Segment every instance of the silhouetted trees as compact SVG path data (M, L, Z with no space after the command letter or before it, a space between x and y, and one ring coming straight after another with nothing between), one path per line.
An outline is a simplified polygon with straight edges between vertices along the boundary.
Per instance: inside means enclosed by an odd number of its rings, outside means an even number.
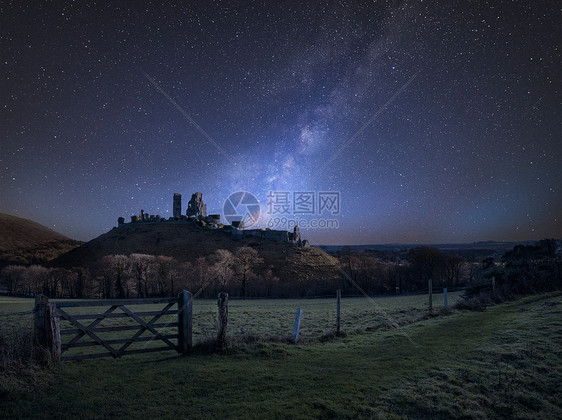
M12 294L24 292L25 285L24 284L25 273L27 269L26 267L17 265L9 265L2 270L2 276L4 283L4 287L6 287L8 292Z
M112 298L174 296L184 288L201 297L216 297L217 291L226 291L232 296L307 296L332 294L336 288L343 288L346 294L379 294L415 292L427 289L427 279L432 278L434 287L449 287L490 282L493 275L500 290L508 290L512 293L527 293L562 287L562 250L559 240L547 239L532 245L519 245L504 254L501 260L493 256L465 259L452 252L444 253L434 247L419 247L404 251L380 254L366 251L346 251L336 255L342 274L341 281L316 277L312 271L305 280L275 277L274 266L266 266L258 251L250 247L240 247L233 253L223 248L206 257L201 256L192 261L180 262L171 257L140 254L106 256L100 260L99 268L91 271L81 267L69 269L49 268L38 265L25 266L9 265L0 271L0 287L9 293L30 295L42 293L54 298L75 297L93 297Z
M421 246L402 252L391 254L387 252L378 253L361 250L352 252L348 249L337 255L340 262L340 267L347 275L342 277L342 281L340 285L346 293L359 293L363 291L369 294L380 294L412 292L428 289L428 279L432 279L434 287L443 287L460 286L469 282L470 265L466 263L465 259L452 252L444 253L435 247Z
M258 251L250 247L241 247L236 250L234 255L237 271L241 273L242 277L241 286L241 293L242 297L246 298L247 294L247 282L249 278L253 268L258 264L262 263L263 259L259 255Z
M421 246L410 250L406 258L410 264L411 268L416 275L414 281L416 287L421 289L427 287L429 279L432 279L434 286L441 285L443 281L443 270L445 261L445 257L437 248L426 246Z
M33 265L28 267L22 266L10 265L1 270L0 275L0 280L10 294L34 295L41 293L54 298L73 297L83 297L87 295L92 295L94 288L88 270L81 268L74 268L70 270L58 268L48 268L38 265Z
M156 257L154 261L150 285L151 293L161 296L170 295L174 293L174 282L175 278L174 265L175 261L172 257L160 255Z
M155 260L155 258L153 255L141 254L131 254L130 258L131 269L132 275L135 283L136 289L136 293L138 297L144 297L148 296L148 289L147 285L148 281L148 274L151 267Z
M211 267L209 263L205 257L198 257L193 263L191 269L191 282L194 286L193 289L196 296L202 295L211 283L213 278L213 273Z

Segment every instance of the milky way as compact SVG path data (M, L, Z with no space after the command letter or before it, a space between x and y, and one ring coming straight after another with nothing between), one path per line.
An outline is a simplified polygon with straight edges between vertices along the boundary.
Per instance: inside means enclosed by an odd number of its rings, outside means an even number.
M184 208L192 192L201 191L209 213L221 213L224 200L235 191L251 191L263 205L259 227L267 227L267 192L313 192L340 192L340 210L334 214L295 214L293 207L289 218L337 220L338 228L302 230L314 244L347 244L405 242L467 242L483 240L520 240L562 236L562 142L560 130L560 41L559 6L556 2L413 2L227 2L176 2L170 6L149 2L1 2L0 123L0 212L33 219L75 239L89 240L117 225L117 218L145 212L171 217L173 192L184 194Z

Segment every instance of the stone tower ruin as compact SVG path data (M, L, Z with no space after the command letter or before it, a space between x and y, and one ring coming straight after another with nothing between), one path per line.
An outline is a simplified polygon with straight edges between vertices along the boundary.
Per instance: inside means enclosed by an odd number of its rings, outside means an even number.
M202 193L198 192L192 194L191 200L188 203L186 214L188 217L205 218L207 217L206 204L203 203L202 197Z
M181 194L177 193L175 193L173 197L173 217L176 218L180 218L181 216Z

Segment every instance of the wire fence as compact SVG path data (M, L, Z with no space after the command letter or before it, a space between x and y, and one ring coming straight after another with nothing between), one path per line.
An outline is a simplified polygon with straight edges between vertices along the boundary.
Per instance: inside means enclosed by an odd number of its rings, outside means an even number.
M287 341L291 339L296 312L300 307L302 314L299 342L303 343L317 341L334 334L336 330L337 309L335 296L294 299L233 299L229 301L228 331L227 336L231 339L244 341L261 340ZM370 297L355 297L343 296L341 300L341 330L346 333L362 332L407 325L423 318L428 312L428 292L405 295ZM32 331L34 315L33 311L34 299L14 299L0 298L0 332L19 330ZM218 314L217 301L213 299L195 299L193 303L193 344L213 341L217 335ZM433 300L433 308L438 309L444 305L444 296L434 289ZM448 293L448 304L453 306L462 294L462 290ZM114 318L107 321L112 326L118 325L122 318ZM152 310L147 307L142 310ZM85 312L90 309L82 308Z

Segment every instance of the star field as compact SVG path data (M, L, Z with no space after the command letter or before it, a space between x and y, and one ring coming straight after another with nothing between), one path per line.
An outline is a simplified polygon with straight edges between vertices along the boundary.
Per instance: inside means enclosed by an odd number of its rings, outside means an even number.
M560 130L560 43L559 6L553 1L518 2L498 1L470 3L444 1L192 2L42 2L3 1L0 5L0 211L35 220L75 239L89 240L116 226L117 217L145 212L171 217L173 192L183 193L184 209L191 193L201 191L210 213L220 213L225 199L235 191L251 191L265 207L267 191L340 191L339 229L305 229L304 236L314 244L349 244L403 242L467 242L485 240L523 240L562 236L562 140Z

